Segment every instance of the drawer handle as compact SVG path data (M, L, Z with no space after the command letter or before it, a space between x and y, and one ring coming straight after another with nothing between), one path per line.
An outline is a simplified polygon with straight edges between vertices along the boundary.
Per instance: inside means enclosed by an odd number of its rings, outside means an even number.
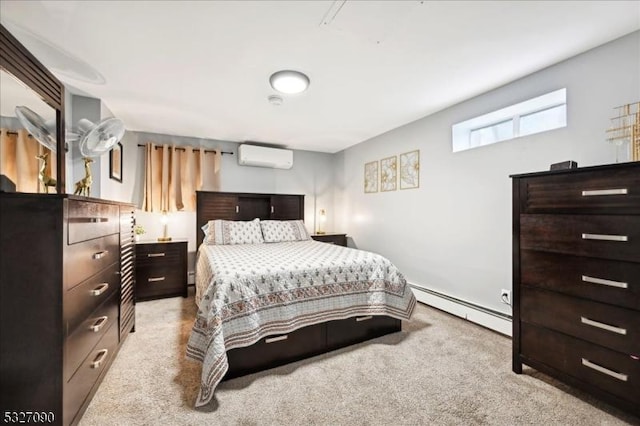
M161 277L149 278L148 277L148 282L155 282L164 281L166 277L164 276Z
M363 316L361 317L356 317L356 322L358 322L370 320L372 319L372 316Z
M146 255L149 257L164 257L165 255L165 253L150 253Z
M593 363L586 359L582 357L582 365L615 378L622 381L627 381L628 377L626 374L619 373L608 369L597 364Z
M271 214L275 213L274 212L274 206L271 206Z
M96 260L100 259L104 257L108 254L108 250L102 250L104 251L100 251L93 254L92 257L95 261Z
M108 218L96 217L92 217L94 218L90 218L90 222L92 223L107 222L108 222L109 219Z
M627 188L622 188L618 189L614 189L596 190L583 190L582 192L582 196L592 196L615 195L625 195L629 194Z
M99 296L105 292L109 287L109 283L101 283L99 286L92 290L90 290L90 295L95 296Z
M613 326L586 318L587 317L581 317L581 323L602 329L613 332L619 334L624 335L628 334L626 329Z
M96 333L100 331L100 330L107 322L108 318L107 316L103 316L98 318L96 322L91 326L88 328L92 331Z
M100 367L100 365L104 362L106 358L108 353L108 349L103 349L98 352L98 353L96 357L92 363L91 364L91 368L95 369Z
M610 280L587 276L583 275L582 277L582 281L590 283L598 284L608 286L620 288L624 289L628 288L628 283L624 282L621 282Z
M288 339L288 335L280 335L282 336L273 337L265 339L265 343L269 344L272 343L280 341L287 340Z
M239 207L237 204L235 207L235 212L238 213L239 213Z
M615 241L624 242L628 241L628 237L624 235L619 235L597 234L591 234L583 233L582 235L582 239L587 240L594 240L611 241Z

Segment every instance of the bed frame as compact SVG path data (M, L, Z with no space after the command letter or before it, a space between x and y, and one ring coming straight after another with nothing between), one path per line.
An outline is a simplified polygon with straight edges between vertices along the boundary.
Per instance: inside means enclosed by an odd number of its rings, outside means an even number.
M224 380L268 369L375 338L401 330L401 320L386 316L365 316L325 322L301 328L288 334L268 336L248 347L232 349L227 352L229 368ZM198 248L204 236L200 228L210 220L218 219L231 220L252 220L256 218L263 220L287 220L304 219L304 195L242 193L197 191L197 206L196 231Z

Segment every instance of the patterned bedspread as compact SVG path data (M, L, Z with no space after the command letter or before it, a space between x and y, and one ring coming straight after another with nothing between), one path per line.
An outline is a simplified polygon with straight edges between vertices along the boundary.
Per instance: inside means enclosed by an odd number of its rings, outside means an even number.
M415 306L415 298L401 273L388 259L373 253L310 240L293 242L235 245L200 245L196 267L196 301L199 308L187 347L187 355L203 363L200 392L195 406L205 405L212 399L214 390L228 369L226 350L248 346L269 335L287 333L308 325L360 315L386 315L400 319L409 319Z

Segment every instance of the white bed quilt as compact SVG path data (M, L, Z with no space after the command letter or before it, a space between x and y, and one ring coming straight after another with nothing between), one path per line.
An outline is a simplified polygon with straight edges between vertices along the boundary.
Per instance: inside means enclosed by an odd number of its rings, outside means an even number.
M200 245L196 267L196 299L199 309L187 346L187 356L203 363L200 388L196 406L206 405L212 399L215 388L228 369L226 350L248 346L269 335L288 333L308 325L360 315L386 315L400 319L409 319L417 301L402 274L388 259L373 253L310 240L306 241L241 245Z

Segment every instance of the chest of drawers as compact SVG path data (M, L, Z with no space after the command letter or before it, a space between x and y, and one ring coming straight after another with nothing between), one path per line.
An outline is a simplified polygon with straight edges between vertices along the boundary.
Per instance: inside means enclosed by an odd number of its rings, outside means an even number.
M187 247L188 241L158 242L140 242L136 244L136 300L141 301L167 297L182 296L187 298Z
M523 363L568 383L635 414L640 416L640 163L626 163L563 171L513 175L513 371L521 374Z
M133 220L132 206L123 204L66 195L18 194L0 194L0 220L0 275L2 283L0 287L0 335L1 406L6 410L48 412L56 424L74 424L78 422L114 358L121 342L133 327L131 320L133 305L123 309L121 257L131 233L121 219L123 215ZM128 322L121 322L126 311Z

